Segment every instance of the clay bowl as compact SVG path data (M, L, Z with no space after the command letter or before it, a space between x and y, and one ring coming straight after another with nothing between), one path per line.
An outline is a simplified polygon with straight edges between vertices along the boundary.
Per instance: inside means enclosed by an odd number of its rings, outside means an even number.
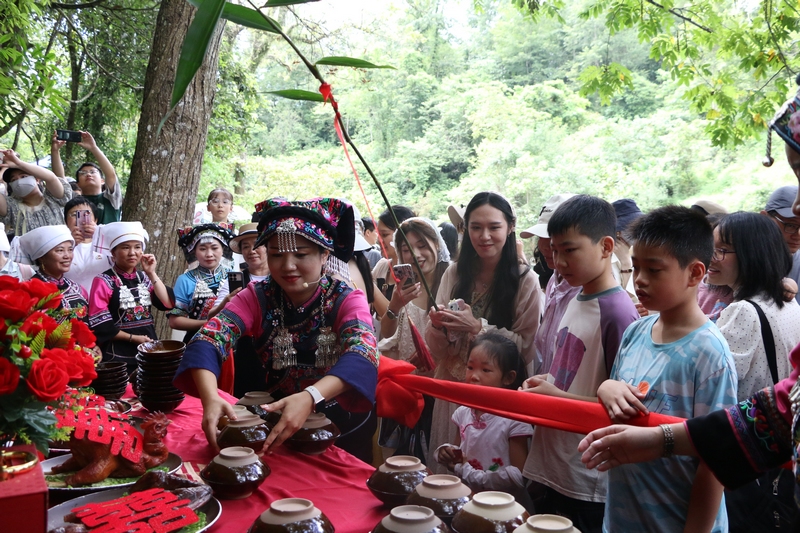
M269 434L269 429L261 418L254 415L240 417L238 420L230 420L227 425L220 433L217 443L220 448L225 448L233 446L242 446L250 448L260 454L264 444Z
M230 447L221 450L219 454L201 471L200 475L204 482L211 486L215 496L221 499L241 499L249 497L263 482L270 475L270 469L256 454L251 448L241 447Z
M274 501L267 510L262 513L249 528L248 533L334 533L334 527L329 520L310 500L298 498L288 498Z
M122 375L127 373L127 366L125 362L119 361L110 361L108 362L101 362L95 365L95 369L98 375L99 376L107 374L118 374Z
M159 374L174 373L180 364L180 360L169 362L159 362L151 363L142 361L137 355L136 359L141 373L154 374Z
M476 493L471 500L454 515L451 526L454 533L491 533L504 532L511 533L517 528L525 523L529 515L523 506L519 503L508 493L492 491Z
M405 505L393 508L389 515L383 518L380 523L375 526L371 533L450 533L451 529L436 516L431 509L424 507L413 505Z
M252 414L247 410L245 406L239 405L234 405L233 408L237 418L239 418L248 414ZM220 431L225 428L230 420L227 416L223 415L219 420L216 428Z
M420 484L416 486L413 492L408 496L407 504L422 506L432 510L436 516L449 525L452 521L453 516L471 499L472 493L471 489L461 482L458 477L450 475L432 475L424 478Z
M183 342L175 340L160 340L158 341L153 341L140 344L137 349L138 352L150 357L166 357L179 354L182 355L185 350L185 345Z
M144 401L150 400L151 401L164 401L162 402L181 400L185 398L185 395L182 391L176 390L160 391L152 391L142 390L139 398Z
M161 400L145 399L140 397L140 400L144 408L152 412L161 412L165 414L172 412L174 410L183 402L184 398L182 397L176 400Z
M574 527L572 521L565 517L557 515L544 514L530 516L525 523L514 530L513 533L581 533L578 529Z
M291 449L309 455L316 455L324 453L335 441L341 434L340 430L322 413L311 413L301 427L290 437L284 443Z
M248 392L235 404L238 405L245 406L248 411L265 419L270 414L260 406L262 405L271 403L275 401L273 397L268 392L262 391L251 391L253 392Z
M403 505L408 497L413 491L430 473L417 457L403 455L388 458L370 477L367 482L367 486L372 493L387 506L392 507Z

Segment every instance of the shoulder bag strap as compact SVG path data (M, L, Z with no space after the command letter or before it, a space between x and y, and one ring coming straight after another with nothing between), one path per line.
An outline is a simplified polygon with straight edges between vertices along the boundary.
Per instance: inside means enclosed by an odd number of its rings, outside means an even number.
M759 317L761 328L762 339L765 349L768 364L774 385L779 382L776 357L776 352L773 333L766 317L760 306L751 300L745 300L754 306Z

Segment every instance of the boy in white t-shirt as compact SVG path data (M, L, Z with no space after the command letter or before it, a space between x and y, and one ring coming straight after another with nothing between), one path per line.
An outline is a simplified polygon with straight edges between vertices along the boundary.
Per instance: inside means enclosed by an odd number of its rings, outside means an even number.
M596 401L597 389L609 376L625 328L640 316L630 298L613 276L611 264L616 226L616 217L613 207L603 199L579 194L559 206L548 223L547 230L550 236L554 265L560 275L572 286L581 286L582 290L568 305L560 322L555 340L553 361L548 374L536 376L527 380L522 389L526 391L576 399ZM540 426L535 429L523 476L532 480L543 494L535 493L536 512L567 516L581 532L588 533L601 531L607 487L606 474L586 469L576 449L583 435Z
M635 222L631 232L633 247L632 256L637 296L646 308L661 313L640 320L626 330L609 380L599 387L598 396L613 421L618 423L651 411L684 418L692 418L736 404L737 379L732 355L722 334L701 310L697 301L697 289L704 277L713 252L714 243L712 229L703 215L685 207L669 206L657 209ZM721 503L722 486L698 459L687 457L665 457L647 463L624 465L609 472L609 484L603 528L605 532L628 531L709 531L720 533L728 531L727 512Z

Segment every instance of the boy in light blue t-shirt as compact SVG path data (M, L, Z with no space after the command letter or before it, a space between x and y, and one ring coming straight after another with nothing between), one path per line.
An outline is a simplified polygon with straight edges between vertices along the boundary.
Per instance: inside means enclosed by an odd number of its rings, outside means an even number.
M598 397L614 422L623 422L640 413L656 412L689 419L735 404L737 379L729 347L716 326L707 319L697 304L697 288L704 276L713 252L713 236L711 227L703 216L687 208L668 206L654 211L636 221L630 231L633 243L632 254L637 297L645 307L661 314L637 321L625 331L610 378L598 388ZM666 457L648 463L623 465L608 472L609 483L603 527L604 531L650 531L667 532L700 531L728 532L727 515L722 500L722 486L698 459L686 457Z

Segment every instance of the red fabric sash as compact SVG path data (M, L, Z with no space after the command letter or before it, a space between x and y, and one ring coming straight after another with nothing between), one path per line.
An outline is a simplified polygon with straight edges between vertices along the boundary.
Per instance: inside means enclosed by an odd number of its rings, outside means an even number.
M378 416L390 418L411 428L417 422L424 406L422 393L431 396L507 418L576 433L583 434L613 424L601 404L512 390L439 380L410 374L416 368L407 362L380 357L376 398ZM681 418L654 413L632 419L626 423L639 426L655 426L660 424L682 422Z

